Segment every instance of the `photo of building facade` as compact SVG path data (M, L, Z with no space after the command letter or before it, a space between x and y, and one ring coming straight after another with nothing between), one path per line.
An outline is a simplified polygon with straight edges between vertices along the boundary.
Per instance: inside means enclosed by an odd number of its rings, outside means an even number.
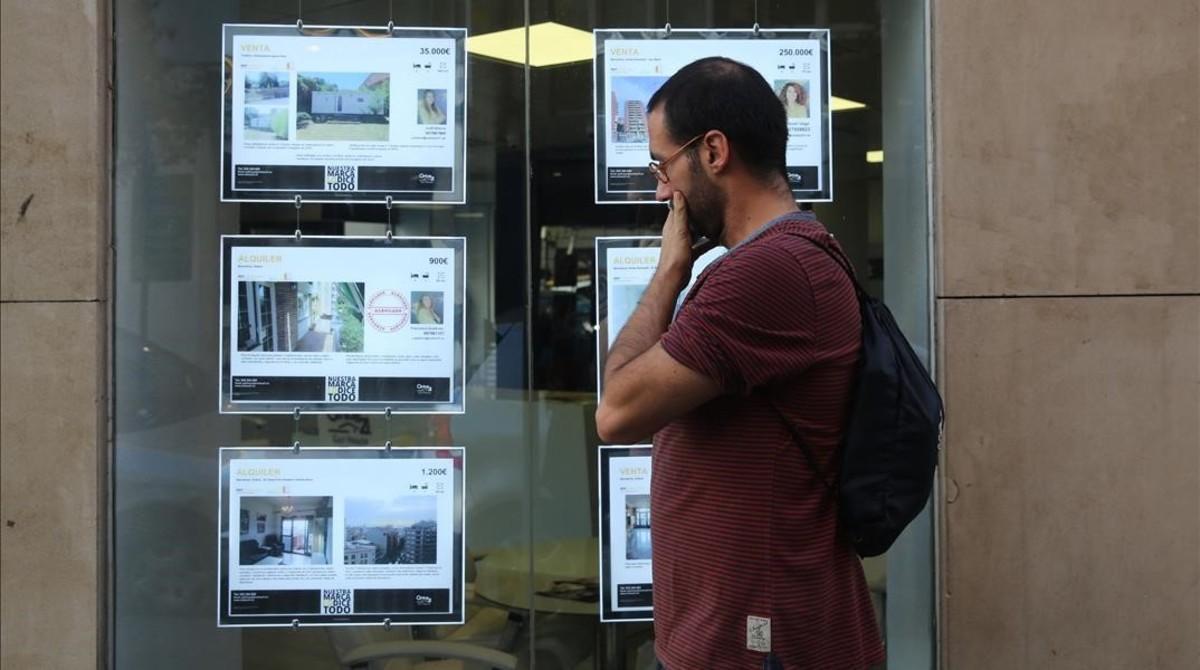
M614 141L621 143L642 143L647 141L646 107L650 98L660 85L666 81L666 77L654 76L615 76L611 78L610 109L610 119Z
M363 352L363 284L344 282L248 282L237 282L238 320L237 346L239 351L286 352Z

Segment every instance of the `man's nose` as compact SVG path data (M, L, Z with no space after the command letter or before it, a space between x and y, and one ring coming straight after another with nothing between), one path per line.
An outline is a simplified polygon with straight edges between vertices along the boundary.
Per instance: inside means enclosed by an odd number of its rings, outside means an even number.
M673 196L673 190L669 184L658 181L655 196L656 201L663 202L667 202L671 200Z

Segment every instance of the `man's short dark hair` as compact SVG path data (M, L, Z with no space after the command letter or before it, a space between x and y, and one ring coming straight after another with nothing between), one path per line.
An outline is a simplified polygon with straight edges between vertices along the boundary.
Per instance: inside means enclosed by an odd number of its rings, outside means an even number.
M766 180L777 174L786 179L786 147L788 135L786 113L779 99L766 81L758 72L744 64L724 57L709 57L690 63L667 80L649 99L647 113L662 107L665 128L674 142L681 143L710 130L718 130L724 133L739 157L753 173Z

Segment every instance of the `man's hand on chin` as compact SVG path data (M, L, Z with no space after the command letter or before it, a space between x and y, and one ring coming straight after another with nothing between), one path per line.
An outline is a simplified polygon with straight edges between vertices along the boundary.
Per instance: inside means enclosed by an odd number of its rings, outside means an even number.
M657 273L666 279L678 284L677 290L682 288L690 277L692 265L696 254L691 246L693 242L688 221L687 201L681 191L673 191L671 209L662 229L662 246Z

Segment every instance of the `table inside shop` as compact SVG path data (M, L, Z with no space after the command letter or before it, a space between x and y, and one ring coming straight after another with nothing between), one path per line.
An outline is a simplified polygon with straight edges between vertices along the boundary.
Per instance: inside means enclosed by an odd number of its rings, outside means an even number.
M532 556L527 546L501 548L485 552L476 562L475 594L480 599L520 615L528 613L590 617L596 621L596 639L599 668L624 668L625 651L622 638L612 627L621 624L599 624L599 600L590 602L546 595L556 584L593 583L599 585L599 551L597 537L552 540L535 544Z

